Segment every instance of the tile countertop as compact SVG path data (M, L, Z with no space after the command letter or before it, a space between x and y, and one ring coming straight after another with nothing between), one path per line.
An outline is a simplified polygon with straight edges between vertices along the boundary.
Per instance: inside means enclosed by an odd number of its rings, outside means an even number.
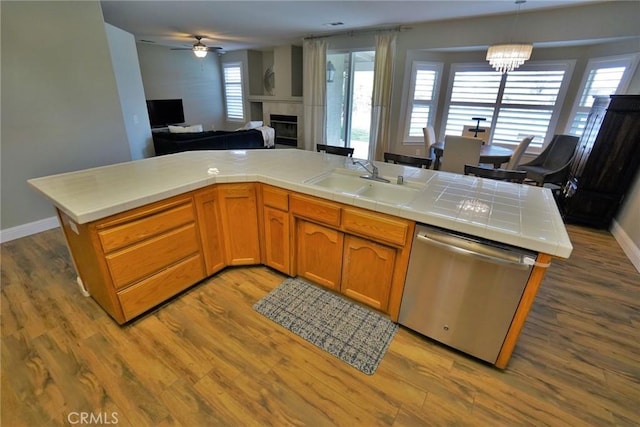
M515 184L437 171L420 169L376 162L382 176L395 180L398 175L403 175L406 182L418 182L426 184L411 201L399 206L330 190L305 182L338 167L365 173L359 166L351 164L351 158L293 149L273 150L261 150L193 151L151 158L28 180L29 184L44 195L76 222L85 223L212 184L230 182L259 182L433 225L567 259L572 251L571 243L550 190L533 186Z

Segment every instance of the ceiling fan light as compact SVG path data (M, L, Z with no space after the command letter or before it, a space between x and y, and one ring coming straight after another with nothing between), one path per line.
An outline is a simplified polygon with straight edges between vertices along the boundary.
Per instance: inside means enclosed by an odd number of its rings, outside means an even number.
M193 45L193 51L196 57L201 58L202 58L206 57L207 53L207 47L203 44L199 42Z
M525 61L530 59L532 51L533 45L525 43L513 43L509 44L499 44L490 46L487 52L486 59L495 70L503 73L512 71L522 65Z

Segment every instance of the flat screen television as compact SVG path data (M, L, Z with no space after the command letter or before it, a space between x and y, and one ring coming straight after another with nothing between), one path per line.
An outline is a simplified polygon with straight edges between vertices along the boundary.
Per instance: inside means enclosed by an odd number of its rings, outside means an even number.
M182 99L162 99L160 100L148 100L146 101L151 127L157 128L175 124L184 123L184 113Z

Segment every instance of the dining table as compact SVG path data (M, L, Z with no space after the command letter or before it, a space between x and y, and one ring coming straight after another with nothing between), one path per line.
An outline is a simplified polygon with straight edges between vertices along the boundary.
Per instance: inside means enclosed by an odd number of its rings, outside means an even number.
M513 150L500 146L489 144L481 145L479 163L493 164L494 168L498 168L504 163L508 163L513 154ZM437 170L440 168L441 158L444 152L445 142L438 142L431 145L435 155L435 159L433 169Z

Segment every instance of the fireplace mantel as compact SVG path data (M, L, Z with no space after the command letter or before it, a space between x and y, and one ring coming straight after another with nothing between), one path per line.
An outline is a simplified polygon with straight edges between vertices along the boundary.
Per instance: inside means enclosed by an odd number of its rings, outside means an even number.
M272 103L297 103L302 104L304 98L300 97L278 97L266 95L264 96L250 96L246 98L249 102Z

